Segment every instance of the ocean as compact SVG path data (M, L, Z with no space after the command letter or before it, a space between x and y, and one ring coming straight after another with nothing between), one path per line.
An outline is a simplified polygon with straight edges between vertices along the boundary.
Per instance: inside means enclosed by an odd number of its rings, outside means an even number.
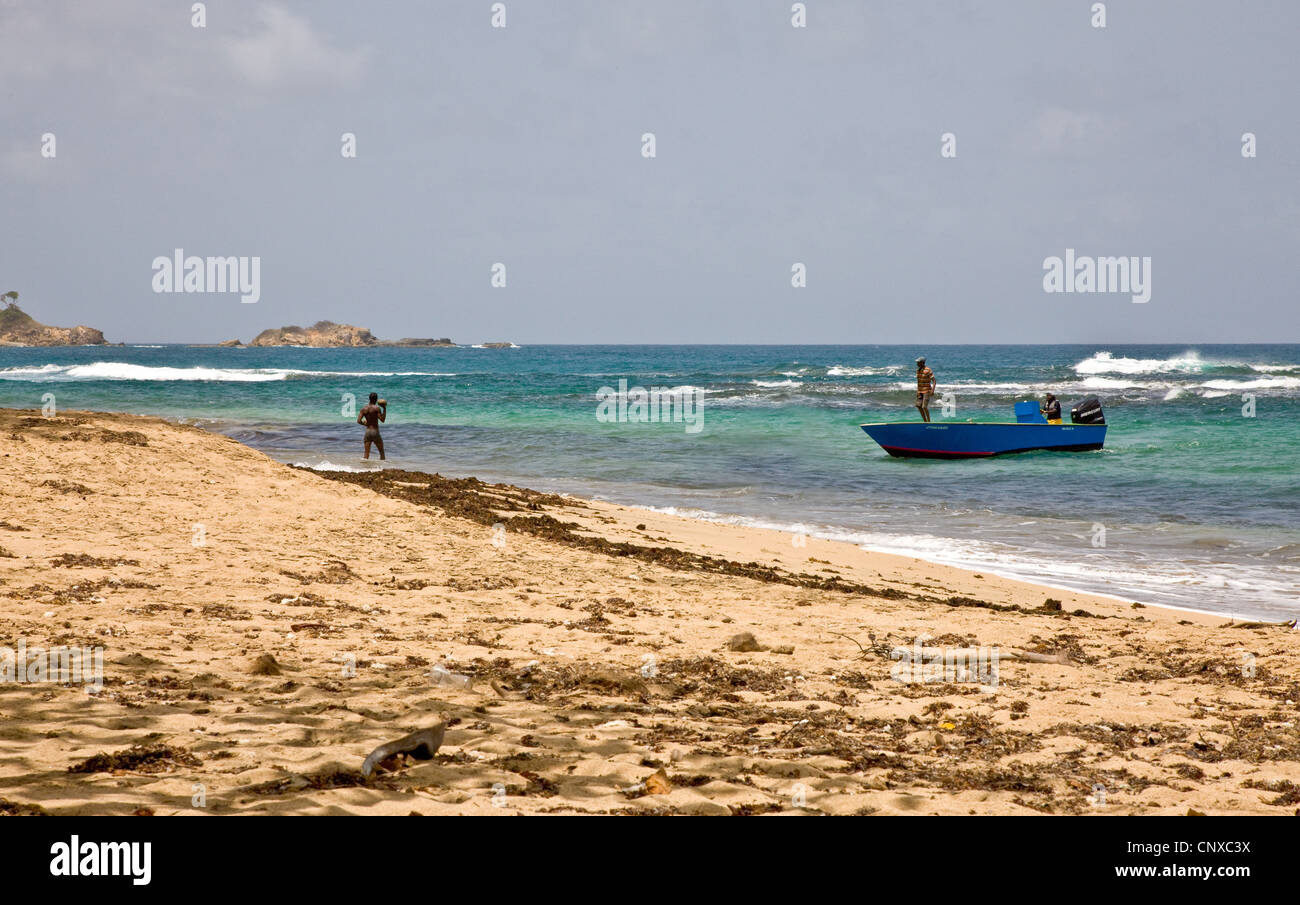
M645 506L696 518L782 529L1052 585L1248 618L1277 619L1300 617L1300 345L770 346L530 346L521 348L315 349L129 345L121 347L0 348L0 407L38 408L51 397L58 409L90 409L159 415L221 431L282 461L320 468L378 468L360 461L361 434L346 394L360 407L373 389L390 402L383 431L391 467L436 471ZM859 422L914 419L914 358L924 353L940 384L932 415L941 421L940 397L951 392L955 420L1013 420L1012 403L1053 390L1066 408L1089 394L1100 397L1109 426L1104 450L1081 453L1036 452L988 460L951 461L891 459L858 428ZM698 423L601 421L599 391L632 386L675 388L702 402Z

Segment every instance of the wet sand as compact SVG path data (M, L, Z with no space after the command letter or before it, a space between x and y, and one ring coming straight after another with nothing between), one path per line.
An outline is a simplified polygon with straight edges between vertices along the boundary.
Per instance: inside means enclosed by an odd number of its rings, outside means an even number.
M140 416L0 410L0 647L103 646L103 689L33 681L0 683L0 813L103 814L303 813L1074 814L1295 813L1300 806L1300 632L1067 592L779 532L709 524L626 507L409 472L318 474L288 467L221 435ZM927 648L999 650L996 686L958 670L928 682L898 682L896 652L922 637ZM367 779L361 765L375 747L442 722L446 736L431 760L391 758Z

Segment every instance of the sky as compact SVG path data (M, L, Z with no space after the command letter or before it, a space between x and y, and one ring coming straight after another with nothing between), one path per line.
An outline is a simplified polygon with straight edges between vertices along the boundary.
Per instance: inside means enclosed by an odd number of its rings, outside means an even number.
M365 326L384 339L445 336L464 343L947 343L1300 342L1295 263L1300 242L1300 3L1109 1L1101 28L1091 0L807 0L804 28L786 0L504 0L505 27L494 27L491 0L431 2L209 2L200 28L189 0L0 0L0 291L18 290L22 307L45 324L98 326L112 342L215 342L322 319ZM1137 304L1128 293L1046 293L1044 259L1074 254L1150 258L1150 301ZM259 258L260 300L244 305L237 293L155 293L155 257L190 255ZM355 135L356 156L343 156L343 133ZM1245 132L1255 135L1255 157L1242 156ZM792 286L795 264L803 264L807 285Z

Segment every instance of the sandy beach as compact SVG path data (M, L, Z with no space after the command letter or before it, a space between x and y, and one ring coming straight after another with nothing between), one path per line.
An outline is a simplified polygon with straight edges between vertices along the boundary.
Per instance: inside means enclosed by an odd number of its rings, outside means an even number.
M101 814L802 814L1280 814L1300 810L1300 632L1053 589L779 532L690 521L655 512L411 472L316 473L283 465L227 437L149 417L0 410L0 646L103 648L103 686L8 679L0 687L0 813ZM896 678L917 638L929 649L998 652L996 684L960 670L915 683ZM367 779L359 769L375 747L441 722L446 736L432 759L391 759Z

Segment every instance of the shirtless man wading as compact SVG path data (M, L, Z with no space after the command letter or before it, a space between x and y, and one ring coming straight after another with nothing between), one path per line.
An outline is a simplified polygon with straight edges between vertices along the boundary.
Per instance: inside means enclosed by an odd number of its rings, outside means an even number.
M385 459L384 445L378 427L379 423L386 421L386 400L379 400L377 393L371 392L369 396L369 403L358 412L357 423L365 426L363 458L369 459L372 442L376 447L381 460Z

